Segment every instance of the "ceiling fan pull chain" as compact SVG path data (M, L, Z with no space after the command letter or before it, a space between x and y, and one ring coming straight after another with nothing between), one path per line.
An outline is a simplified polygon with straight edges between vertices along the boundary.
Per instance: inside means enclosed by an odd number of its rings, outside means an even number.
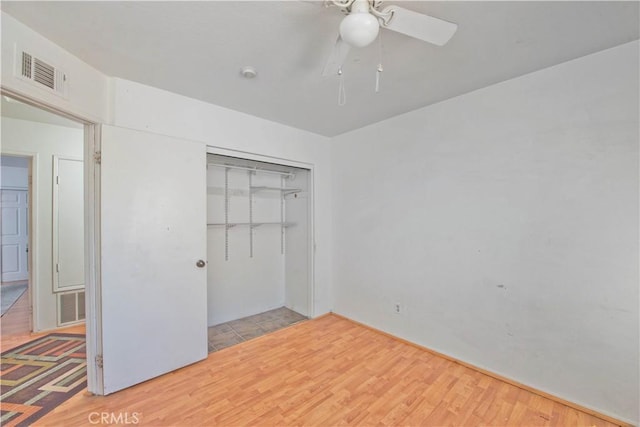
M346 103L346 94L344 80L342 69L341 66L338 70L339 82L338 101L338 105L343 107Z
M380 81L383 70L382 61L382 34L380 33L378 37L378 46L379 62L377 67L376 74L375 93L379 93L380 87Z
M381 64L378 64L378 67L376 73L376 77L375 92L378 93L380 88L380 80L383 69Z

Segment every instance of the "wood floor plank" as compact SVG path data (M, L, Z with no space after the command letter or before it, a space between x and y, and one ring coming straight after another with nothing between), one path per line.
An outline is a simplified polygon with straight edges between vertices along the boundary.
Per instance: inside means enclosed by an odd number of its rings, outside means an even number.
M0 331L3 337L8 336L24 335L29 333L31 329L30 320L31 313L28 293L26 290L2 317L0 321L1 324Z
M609 426L613 424L479 372L339 317L330 315L293 326L211 354L206 360L106 397L77 395L42 419L35 425L87 425L90 412L138 413L141 425L249 425L272 426L304 425L315 426L360 425L399 426L486 425L533 426L572 425Z

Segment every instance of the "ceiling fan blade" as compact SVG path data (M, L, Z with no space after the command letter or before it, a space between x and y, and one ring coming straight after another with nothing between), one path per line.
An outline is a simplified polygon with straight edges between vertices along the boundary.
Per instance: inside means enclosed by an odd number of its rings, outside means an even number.
M327 0L298 0L298 1L309 4L317 6L321 6L326 8L329 5Z
M446 44L457 30L457 24L446 21L406 9L394 5L386 7L382 12L385 14L392 12L393 14L387 24L381 24L382 27L404 34L408 36L440 46Z
M343 65L346 59L351 47L338 36L333 50L323 70L322 75L324 77L338 75L338 71Z

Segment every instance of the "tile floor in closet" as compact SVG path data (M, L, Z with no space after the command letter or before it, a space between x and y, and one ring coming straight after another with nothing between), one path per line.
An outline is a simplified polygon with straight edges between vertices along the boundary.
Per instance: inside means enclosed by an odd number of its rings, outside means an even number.
M283 328L307 319L308 318L285 307L281 307L273 310L239 319L213 326L208 328L208 350L210 353Z

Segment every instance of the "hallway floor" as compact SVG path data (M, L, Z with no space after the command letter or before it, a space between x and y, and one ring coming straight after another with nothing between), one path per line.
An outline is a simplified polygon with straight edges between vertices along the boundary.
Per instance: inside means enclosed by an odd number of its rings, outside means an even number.
M29 335L31 328L31 318L29 296L28 290L20 295L11 305L2 316L0 327L0 333L4 340L4 337L13 336L22 336ZM1 287L11 287L17 284L29 284L25 281L19 282L12 282L9 284L3 283Z

